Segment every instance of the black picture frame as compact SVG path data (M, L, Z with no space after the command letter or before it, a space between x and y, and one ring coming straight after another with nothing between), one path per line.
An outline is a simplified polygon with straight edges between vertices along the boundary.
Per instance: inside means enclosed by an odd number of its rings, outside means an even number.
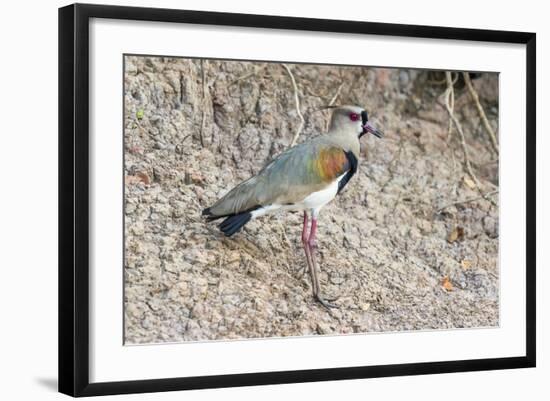
M534 33L454 28L257 15L81 4L74 4L59 9L59 306L59 391L72 396L87 396L227 387L395 376L534 367L536 362L536 325L535 306L536 254L535 250L536 238L535 123L536 119L536 37ZM89 22L91 18L170 22L212 25L394 36L525 44L526 48L526 69L527 73L526 108L527 155L526 198L527 205L526 224L526 340L524 356L503 358L466 360L374 366L358 366L339 368L253 373L113 382L90 383L89 378L89 183L88 79L89 43Z

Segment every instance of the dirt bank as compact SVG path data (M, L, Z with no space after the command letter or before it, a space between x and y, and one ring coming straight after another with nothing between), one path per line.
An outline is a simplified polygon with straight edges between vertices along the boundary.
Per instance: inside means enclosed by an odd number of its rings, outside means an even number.
M229 239L201 218L200 212L234 185L258 171L270 159L288 147L300 124L290 74L279 64L270 64L139 57L126 57L125 90L125 172L126 178L125 340L130 344L173 341L245 338L296 335L494 326L498 324L499 277L498 264L498 207L485 199L453 204L480 196L464 169L462 149L456 129L448 135L449 121L442 95L446 88L440 75L417 71L325 66L288 65L295 78L305 123L299 142L326 130L329 112L314 110L331 102L364 105L373 122L386 133L385 139L364 138L359 170L342 194L321 212L318 235L318 255L323 293L341 307L330 312L312 300L309 277L301 274L306 264L300 240L301 216L296 214L277 215L250 222L241 233ZM498 191L498 164L471 98L459 80L455 95L455 113L463 125L469 156L484 193ZM498 122L498 76L485 73L473 82L491 124ZM498 194L488 197L498 204Z

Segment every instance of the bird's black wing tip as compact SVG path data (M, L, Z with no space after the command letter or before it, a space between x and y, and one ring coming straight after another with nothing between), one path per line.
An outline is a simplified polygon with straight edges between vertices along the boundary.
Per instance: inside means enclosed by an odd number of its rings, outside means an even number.
M223 222L218 225L219 229L223 232L226 237L230 237L241 229L245 224L249 222L253 215L249 212L244 212L238 214L227 217Z
M202 210L202 215L205 216L211 216L212 214L210 208L210 207L206 208Z

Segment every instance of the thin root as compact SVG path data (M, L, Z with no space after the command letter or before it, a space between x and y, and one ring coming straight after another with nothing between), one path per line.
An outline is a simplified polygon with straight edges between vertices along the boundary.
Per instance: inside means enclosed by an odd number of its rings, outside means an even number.
M202 116L200 134L200 138L201 146L205 148L204 133L206 125L206 102L207 86L205 74L205 60L201 59L200 63L201 67L202 87L203 96L202 101L203 101L202 110Z
M302 130L305 123L305 120L300 110L300 106L299 93L297 85L294 76L289 67L285 64L281 64L288 74L290 76L294 91L295 104L297 113L300 119L300 124L296 132L290 145L290 147L294 146L296 143Z
M496 135L489 122L487 118L484 110L481 104L480 105L479 97L472 84L469 74L464 71L463 75L466 86L475 104L481 119L486 130L489 136L493 150L498 156L499 152L498 145Z
M459 135L461 147L462 147L464 157L464 161L466 168L467 172L470 176L474 182L478 190L481 191L481 185L478 179L473 170L468 153L464 132L462 127L460 123L454 114L453 110L454 102L454 86L451 75L451 72L447 71L446 74L447 83L447 87L445 97L445 105L451 119Z
M479 196L463 200L454 202L447 204L442 207L441 207L435 212L438 214L449 207L467 203L472 202L483 199L488 200L492 203L494 203L495 202L488 198L492 196L499 193L498 189Z

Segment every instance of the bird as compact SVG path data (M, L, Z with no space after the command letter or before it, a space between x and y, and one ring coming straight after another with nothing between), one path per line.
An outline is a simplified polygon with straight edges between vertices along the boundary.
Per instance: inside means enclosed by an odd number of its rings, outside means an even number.
M312 138L290 148L277 156L261 169L257 174L238 184L212 205L202 210L202 215L209 221L224 219L218 226L225 236L232 236L250 221L274 212L303 212L302 242L311 279L313 298L326 308L337 307L322 296L315 253L317 225L321 209L338 195L348 184L357 171L360 151L360 138L368 133L380 138L385 135L369 122L367 110L359 106L345 105L343 106L328 106L332 111L328 132Z

